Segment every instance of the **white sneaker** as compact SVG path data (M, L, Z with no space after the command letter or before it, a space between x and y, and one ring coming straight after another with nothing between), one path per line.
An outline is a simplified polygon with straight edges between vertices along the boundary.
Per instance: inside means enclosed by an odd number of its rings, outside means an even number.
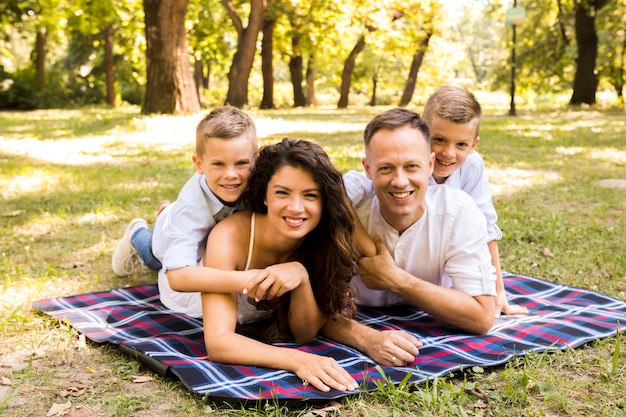
M131 242L131 238L136 230L142 227L148 227L147 222L143 219L139 218L135 218L128 225L122 238L116 247L112 257L112 268L115 274L119 276L127 276L139 271L143 268L143 264Z

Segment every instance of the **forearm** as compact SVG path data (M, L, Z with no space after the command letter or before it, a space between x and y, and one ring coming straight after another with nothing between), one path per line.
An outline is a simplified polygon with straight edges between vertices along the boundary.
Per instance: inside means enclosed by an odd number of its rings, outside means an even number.
M495 308L495 297L488 295L473 297L462 291L452 288L448 288L427 282L413 276L405 271L398 269L396 273L399 274L392 291L400 295L411 304L426 312L430 315L450 325L462 330L477 334L485 334L489 331L493 324Z
M312 291L309 280L308 280L292 291L289 309L289 325L294 338L297 343L305 343L312 340L326 321L326 317L322 312L318 306Z
M371 345L372 336L378 331L358 322L355 320L336 315L327 319L325 324L320 331L326 337L337 342L354 348L369 355L368 350Z
M256 273L252 270L248 271L241 271L223 270L209 267L199 266L188 266L181 268L168 270L167 275L170 286L173 290L183 292L199 292L222 293L238 293L242 291L245 283Z

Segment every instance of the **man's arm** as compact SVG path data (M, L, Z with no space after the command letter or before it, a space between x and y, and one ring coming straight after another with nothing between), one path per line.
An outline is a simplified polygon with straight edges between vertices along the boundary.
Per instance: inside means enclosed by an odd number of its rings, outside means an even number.
M457 328L480 335L486 334L493 325L495 313L495 299L492 295L471 296L466 293L456 289L443 287L426 281L412 275L396 265L391 255L380 238L376 237L377 256L360 258L359 271L365 285L372 289L385 289L402 296L408 302L434 317Z
M355 348L368 356L381 365L399 366L412 363L419 352L419 348L423 345L414 336L406 332L393 330L385 331L378 331L354 320L336 315L328 319L322 330L323 335L335 341Z

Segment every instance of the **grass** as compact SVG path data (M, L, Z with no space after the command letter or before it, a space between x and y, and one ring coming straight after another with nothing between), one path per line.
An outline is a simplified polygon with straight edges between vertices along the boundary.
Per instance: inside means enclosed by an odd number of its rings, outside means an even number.
M582 348L546 354L529 354L501 367L468 369L418 386L407 384L382 388L379 392L352 396L331 404L298 402L221 403L192 395L178 382L158 377L111 346L86 343L72 328L35 313L30 306L34 300L156 281L154 275L146 274L123 278L115 277L110 268L110 256L127 223L136 216L153 219L159 200L173 199L192 171L193 130L199 117L142 117L135 107L114 110L91 108L77 110L0 113L0 390L0 414L7 417L46 415L53 405L70 403L72 413L102 416L196 416L210 414L228 416L367 416L413 415L436 416L626 416L626 346L623 335L596 341ZM620 111L588 110L521 113L515 119L494 114L485 116L478 149L485 159L504 236L499 246L504 270L595 290L626 300L626 190L626 115ZM264 143L286 136L314 139L323 145L341 171L358 168L362 151L361 128L380 109L252 111ZM138 383L136 376L150 377Z

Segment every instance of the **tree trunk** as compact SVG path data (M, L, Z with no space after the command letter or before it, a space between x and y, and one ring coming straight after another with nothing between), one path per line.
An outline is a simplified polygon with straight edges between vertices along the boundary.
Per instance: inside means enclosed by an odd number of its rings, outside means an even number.
M35 64L36 72L36 77L37 83L39 87L44 87L46 80L46 70L45 66L46 52L46 41L47 39L45 26L38 29L36 36L36 44L35 48L36 52L36 60Z
M226 103L235 107L242 108L248 105L248 82L254 59L256 52L256 44L259 32L262 28L264 13L266 4L265 0L250 0L251 5L247 28L244 28L241 20L237 14L235 7L230 0L222 0L222 3L225 7L238 34L237 47L229 72L229 85L227 94Z
M195 88L196 88L199 99L200 105L203 109L206 106L203 93L205 81L204 72L204 67L202 59L195 57L194 60L194 72L193 70Z
M313 106L317 106L318 104L316 96L315 81L315 66L316 62L315 59L315 55L311 52L309 59L306 74L306 87L307 105Z
M432 34L431 32L426 32L426 36L419 43L417 50L413 56L408 78L406 82L404 90L399 103L400 108L408 105L412 99L416 84L419 71Z
M276 21L275 19L264 19L262 32L263 34L261 46L262 71L263 83L263 96L260 105L261 109L275 109L274 96L273 56L273 34Z
M344 65L342 76L342 82L340 90L340 98L337 107L341 109L342 108L347 108L348 104L348 99L351 83L351 77L354 70L356 59L358 55L364 48L366 43L365 40L365 35L362 35L359 39L350 53Z
M377 105L377 84L378 82L377 71L374 71L372 78L372 93L369 105L373 107Z
M106 95L106 102L111 106L116 107L116 98L114 72L113 51L113 27L112 23L108 23L105 28L104 33L104 61L105 73Z
M174 114L194 113L200 110L200 103L190 66L185 22L188 0L143 0L145 18L146 44L146 68L147 80L145 97L142 113L147 114L157 113Z
M303 88L303 60L300 45L300 35L294 33L291 38L292 42L292 55L289 62L289 67L293 90L294 102L293 107L306 107L306 99Z
M598 50L598 38L595 26L595 16L598 10L607 4L609 0L592 0L588 1L577 1L575 8L575 32L577 43L577 47L576 70L573 85L573 92L570 101L570 105L595 104L597 87L596 61Z

